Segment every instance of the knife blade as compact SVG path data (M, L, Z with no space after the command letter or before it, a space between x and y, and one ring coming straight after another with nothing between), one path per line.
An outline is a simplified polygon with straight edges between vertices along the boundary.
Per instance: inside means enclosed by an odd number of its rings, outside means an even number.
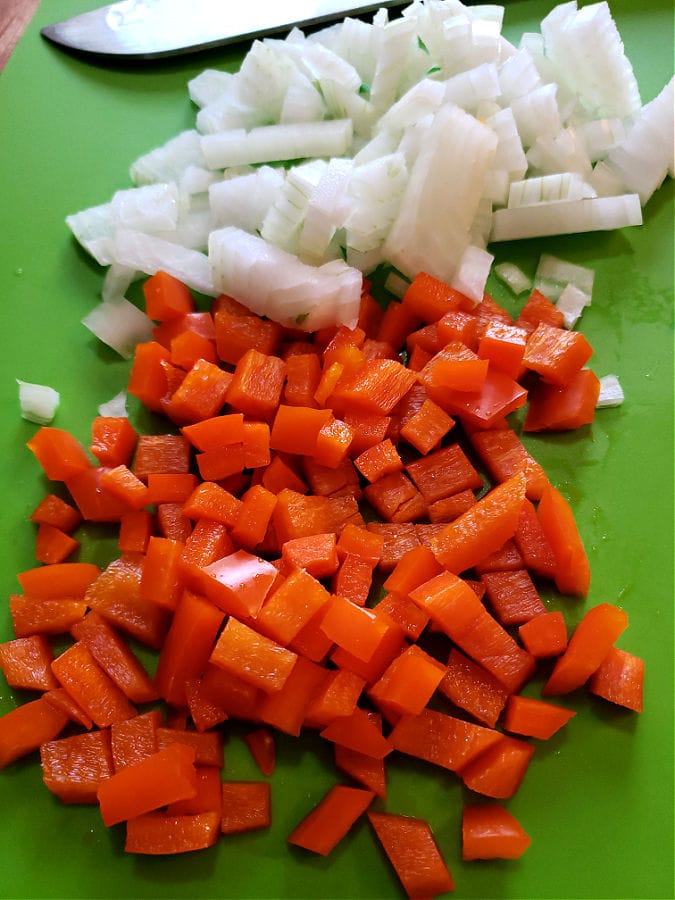
M41 34L48 40L67 49L97 56L120 59L150 59L195 52L290 30L294 26L305 28L324 24L336 19L374 12L381 7L403 6L407 0L377 0L373 2L354 0L249 0L243 3L230 0L119 0L119 1L41 28Z

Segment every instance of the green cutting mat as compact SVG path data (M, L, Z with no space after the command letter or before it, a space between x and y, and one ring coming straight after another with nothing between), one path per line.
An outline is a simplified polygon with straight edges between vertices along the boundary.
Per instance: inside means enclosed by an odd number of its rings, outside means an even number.
M567 699L579 713L560 735L538 747L525 783L510 805L534 841L520 862L461 864L458 821L467 795L453 777L403 759L391 762L388 810L428 817L452 869L460 898L673 898L673 184L669 181L647 205L644 226L615 233L526 242L497 247L498 259L515 261L531 274L541 251L596 268L596 291L581 327L596 349L592 364L598 374L618 373L627 398L622 408L602 411L592 427L573 434L531 438L530 445L556 484L571 498L590 557L593 579L589 601L562 603L574 623L588 605L609 600L625 607L631 622L619 645L646 658L645 713L637 717L579 693ZM1 497L1 576L0 640L12 637L6 597L19 588L14 574L33 565L33 530L26 518L47 487L25 445L35 428L20 418L15 378L53 385L63 398L55 422L86 441L98 404L123 389L129 366L95 341L79 322L99 299L103 272L78 249L63 223L66 214L108 200L115 190L128 185L128 164L138 156L195 122L185 82L207 66L238 67L246 47L128 69L96 66L67 55L40 40L39 26L95 6L92 0L45 0L0 79L0 335ZM182 858L138 859L125 856L121 829L104 830L96 809L64 807L43 787L35 755L0 772L0 898L395 898L401 892L365 823L358 826L328 859L313 858L284 844L287 833L334 780L329 749L315 741L279 740L280 764L272 779L274 824L268 832L222 841L216 849ZM620 1L611 5L646 101L652 98L672 75L673 11L668 0ZM539 0L508 3L505 32L510 38L534 28L551 6ZM225 745L227 778L257 777L236 728ZM98 527L86 528L83 558L105 563L115 548ZM0 713L24 700L7 689L0 683ZM504 289L494 287L497 300L515 308Z

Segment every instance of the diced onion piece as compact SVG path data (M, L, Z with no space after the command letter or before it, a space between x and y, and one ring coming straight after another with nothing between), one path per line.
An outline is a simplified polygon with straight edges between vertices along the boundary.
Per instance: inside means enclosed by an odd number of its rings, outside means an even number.
M344 223L346 230L347 246L359 252L364 253L374 249L384 241L398 210L408 178L408 172L403 154L396 153L382 156L353 169L348 185L350 207Z
M557 100L557 86L554 82L538 87L526 94L514 99L510 106L524 147L531 147L536 140L544 135L552 137L562 129L562 122Z
M127 392L121 391L109 400L102 403L98 406L98 413L100 416L123 417L128 417L127 404Z
M135 269L149 275L155 274L160 269L182 281L191 288L208 296L215 296L217 292L213 287L208 259L204 253L155 236L131 230L121 229L116 232L112 241L112 258L120 265Z
M624 123L620 118L604 118L588 121L582 121L575 129L579 134L584 143L591 162L595 162L605 157L610 150L625 139L626 131Z
M641 106L638 86L632 67L624 52L623 43L605 0L576 9L576 2L561 4L542 20L541 29L547 54L556 67L557 80L565 84L576 95L581 106L592 118L615 116L623 119L635 113Z
M563 314L564 326L569 329L573 328L581 316L586 306L590 305L591 299L588 295L572 284L567 284L561 293L556 303L557 308Z
M347 17L336 27L328 27L308 35L308 40L317 40L351 63L358 72L362 81L368 83L372 80L377 54L377 45L380 38L380 30L370 23L356 18Z
M564 200L578 200L596 196L595 190L578 176L574 171L545 176L533 177L511 183L509 190L508 203L509 208L519 207Z
M593 171L589 177L589 182L599 196L615 196L625 192L625 187L623 183L623 179L609 165L606 160L600 160L594 167Z
M299 233L309 207L310 198L315 191L328 165L324 160L311 160L289 170L281 190L265 216L260 232L262 238L291 252L296 252Z
M425 116L435 112L444 100L445 86L441 82L426 78L414 85L379 118L376 127L377 132L386 131L398 133L411 126Z
M622 184L625 190L639 193L642 206L646 203L673 168L673 157L675 141L673 139L674 98L673 93L673 78L654 100L644 106L638 118L628 132L625 140L610 150L604 163Z
M509 103L514 99L529 93L541 86L542 80L532 56L527 49L523 48L502 63L498 73L500 90L502 102Z
M590 298L592 294L595 274L593 269L560 259L550 254L541 254L535 274L535 288L545 282L555 282L562 287L571 283Z
M178 221L178 189L176 183L160 182L122 190L114 193L110 205L113 226L154 233L175 229Z
M209 188L220 179L219 173L211 171L203 167L188 165L181 175L178 183L179 191L190 198L195 195L208 193Z
M454 76L445 82L444 102L454 103L468 112L474 112L482 101L489 100L494 100L500 95L500 91L497 67L492 63L484 63Z
M625 399L623 390L620 384L618 377L614 374L610 374L600 377L600 389L598 398L596 404L596 409L614 407L621 405Z
M263 124L263 117L257 108L241 101L237 88L239 83L232 84L232 89L225 92L211 103L200 110L196 117L196 129L201 134L215 134L229 129L242 128L247 129Z
M325 114L325 105L320 92L307 75L300 71L295 71L292 76L285 94L279 117L280 123L295 123L315 121L322 119Z
M371 84L370 99L374 109L380 115L393 104L397 96L397 90L402 77L402 65L406 60L415 40L415 20L402 17L382 25L376 24L375 27L381 29L377 60Z
M539 135L526 154L529 166L534 170L533 174L579 173L586 179L591 175L592 167L584 142L573 129L565 128L554 136L546 135Z
M491 129L457 107L442 106L435 116L411 170L399 210L384 244L384 255L401 273L412 278L422 270L450 284L469 241L469 235L485 188L486 178L496 151L497 137Z
M282 107L284 95L297 66L291 45L271 40L267 41L255 40L251 46L235 76L236 92L236 99L241 106L250 108L254 115L254 120L252 124L261 126L267 123L277 121ZM302 51L304 56L305 49L303 45Z
M53 419L60 402L60 394L50 386L27 382L16 379L19 390L19 401L22 417L28 421L41 425L48 425Z
M484 200L490 201L490 220L492 213L492 207L507 206L510 183L509 174L505 169L493 168L487 173L484 196ZM488 229L488 234L491 227L491 220Z
M361 84L361 77L356 69L351 63L329 48L318 42L308 42L303 46L302 57L302 63L303 67L311 79L316 82L330 81L342 84L350 90L357 91Z
M526 291L531 289L532 285L531 281L519 267L513 263L505 262L494 265L493 270L496 276L511 289L514 294L518 295Z
M106 270L103 284L102 293L102 298L104 302L113 301L124 297L128 289L137 276L136 268L131 268L114 263Z
M642 214L638 194L627 194L614 197L601 197L570 201L560 201L510 209L495 210L490 238L493 242L544 236L610 230L642 224Z
M235 297L255 312L284 324L310 331L331 325L346 325L353 328L358 318L362 284L362 274L339 259L317 267L301 262L298 258L258 237L233 227L213 231L209 240L209 256L214 286L219 291Z
M284 183L285 173L281 170L263 165L252 172L218 181L209 187L209 204L213 226L217 228L229 225L233 225L253 233L260 230L264 217Z
M66 224L80 245L101 265L109 265L111 261L109 241L113 229L110 203L105 203L79 211L66 217Z
M240 165L316 157L342 156L349 149L353 136L353 128L350 119L338 119L316 122L280 124L256 127L249 131L237 129L202 137L202 149L208 167L214 169Z
M82 319L82 323L100 340L126 359L130 359L137 344L152 340L152 336L154 324L146 315L127 299L122 298L114 301L100 303Z
M203 71L188 81L188 93L191 100L198 106L202 108L215 101L228 87L235 76L229 72L208 68Z
M463 253L451 283L452 286L477 304L483 299L485 287L494 257L484 249L470 244Z
M410 281L394 271L388 272L384 282L384 288L391 294L400 299L402 298L410 285Z
M130 175L134 184L139 185L160 182L177 181L182 173L189 165L204 166L204 159L201 149L201 137L195 129L189 129L182 132L169 140L163 145L138 158L130 167Z
M523 179L527 171L528 165L513 112L507 107L486 118L486 124L494 130L498 138L498 142L495 154L494 167L499 170L505 170L511 180Z
M349 209L346 189L354 164L348 159L333 159L327 165L309 199L307 209L298 239L298 251L301 256L311 262L322 261L336 232L343 224Z

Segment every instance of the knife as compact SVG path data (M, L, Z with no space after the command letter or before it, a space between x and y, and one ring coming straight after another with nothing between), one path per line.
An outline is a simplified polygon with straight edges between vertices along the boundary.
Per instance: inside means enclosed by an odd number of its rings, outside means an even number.
M405 0L377 0L373 2L353 0L204 0L122 0L42 28L40 33L49 41L68 49L119 60L148 59L190 53L289 30L294 26L305 28L320 25L345 16L363 15L380 9L405 5Z

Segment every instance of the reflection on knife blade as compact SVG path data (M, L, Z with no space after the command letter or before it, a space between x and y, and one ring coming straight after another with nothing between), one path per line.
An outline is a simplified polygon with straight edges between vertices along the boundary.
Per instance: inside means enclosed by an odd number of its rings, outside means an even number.
M404 6L406 0L377 0L373 2L350 0L258 0L246 3L234 3L223 0L141 0L122 0L109 5L42 28L41 33L47 39L63 47L81 52L120 59L149 59L188 53L286 31L295 26L304 28L324 24L334 19L373 12L382 7Z

